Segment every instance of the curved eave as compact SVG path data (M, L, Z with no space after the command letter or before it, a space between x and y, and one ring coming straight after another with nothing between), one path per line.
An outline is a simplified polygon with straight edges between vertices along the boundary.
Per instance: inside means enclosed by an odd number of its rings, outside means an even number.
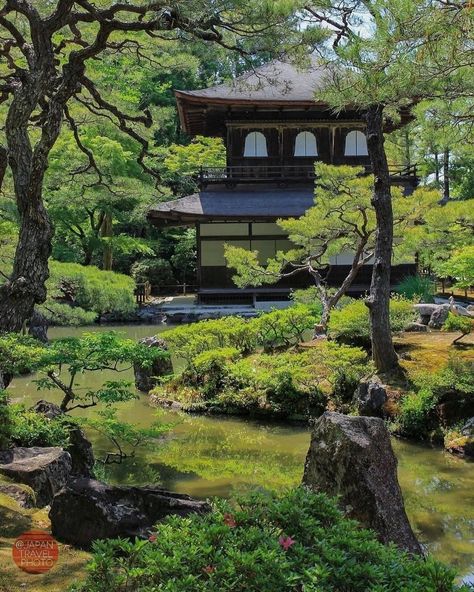
M325 110L330 108L329 104L325 102L311 101L304 101L273 99L261 99L229 98L202 96L193 94L189 92L174 90L182 130L190 135L196 135L197 131L191 123L189 119L188 107L194 107L199 109L200 115L204 121L206 111L210 108L215 107L233 108L244 107L250 107L258 109L273 108L281 109L283 108L300 109L302 110L314 108Z
M203 214L186 214L172 211L166 212L160 212L152 211L147 214L147 219L153 226L160 227L170 226L174 227L179 226L191 226L197 223L214 222L239 222L260 221L264 222L273 221L289 216L270 216L249 214L229 215L214 215L210 216Z

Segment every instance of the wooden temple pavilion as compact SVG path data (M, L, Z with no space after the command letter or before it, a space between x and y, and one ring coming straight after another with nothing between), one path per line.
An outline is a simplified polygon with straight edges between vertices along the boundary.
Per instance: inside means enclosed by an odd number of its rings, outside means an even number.
M148 220L158 226L195 226L197 231L198 261L198 298L201 303L247 302L287 298L291 289L309 285L310 278L304 273L282 280L271 286L243 290L236 287L232 280L233 271L226 267L223 244L230 244L258 251L263 262L277 252L291 249L291 243L276 223L277 219L301 216L314 203L314 161L363 166L370 173L363 114L353 106L335 114L324 101L318 100L318 91L324 83L326 71L314 61L310 70L300 70L288 62L272 62L238 78L232 83L194 91L175 91L182 129L191 136L201 135L223 138L227 153L227 164L223 167L203 167L199 174L199 192L185 197L156 205L149 210ZM416 168L391 167L391 180L410 193L417 184ZM335 286L343 278L352 260L350 253L344 253L332 259L327 281ZM353 287L353 292L362 292L369 288L372 266L366 265L360 272ZM396 283L414 269L412 263L392 267L392 282ZM401 114L403 123L409 114Z

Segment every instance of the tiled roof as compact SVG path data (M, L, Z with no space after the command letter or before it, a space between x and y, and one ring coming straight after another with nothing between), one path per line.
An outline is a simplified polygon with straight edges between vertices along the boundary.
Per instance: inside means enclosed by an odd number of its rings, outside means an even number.
M310 102L317 101L317 90L323 87L325 79L330 71L319 63L313 58L309 67L298 67L289 62L275 61L258 68L238 77L232 82L228 84L223 84L201 90L187 91L177 91L177 95L183 97L222 100L231 100L255 102L262 101L291 102Z
M313 203L313 188L287 189L282 189L243 191L204 191L179 199L158 204L150 209L148 213L149 220L158 224L162 221L192 222L201 220L254 219L275 219L301 216Z

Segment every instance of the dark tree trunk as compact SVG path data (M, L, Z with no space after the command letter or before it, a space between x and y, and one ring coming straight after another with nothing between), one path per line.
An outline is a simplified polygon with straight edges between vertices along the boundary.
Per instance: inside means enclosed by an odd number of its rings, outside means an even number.
M112 270L113 258L113 251L111 243L107 241L103 248L103 269L110 271ZM111 238L113 235L113 229L112 216L108 211L104 218L101 229L101 236L105 238Z
M393 344L391 332L389 312L390 298L390 280L393 238L393 214L391 196L389 171L384 147L383 124L383 106L375 105L368 108L366 113L368 150L374 174L374 188L372 200L376 216L377 230L372 279L370 289L370 293L367 303L370 313L372 352L374 362L378 372L387 372L398 366L398 359Z
M450 197L450 148L445 148L443 156L443 195L442 199L440 203L445 204L449 201Z
M43 303L46 298L46 292L45 283L49 276L48 261L51 251L51 241L53 234L52 225L40 197L24 204L19 208L21 221L19 239L15 256L13 272L9 280L0 289L0 332L16 332L21 330L25 322L31 318L35 304Z
M439 155L436 149L434 153L435 167L435 179L436 187L440 187L440 174Z

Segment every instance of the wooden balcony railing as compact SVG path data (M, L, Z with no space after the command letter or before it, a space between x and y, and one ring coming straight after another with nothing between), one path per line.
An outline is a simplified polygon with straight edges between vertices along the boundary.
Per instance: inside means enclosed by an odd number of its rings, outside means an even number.
M197 179L201 186L205 186L214 183L251 183L274 182L308 183L315 179L314 165L239 165L237 166L211 167L201 167ZM416 179L417 175L416 165L407 166L401 165L391 165L389 168L390 175L394 180L399 179ZM372 166L364 165L365 173L370 175Z

